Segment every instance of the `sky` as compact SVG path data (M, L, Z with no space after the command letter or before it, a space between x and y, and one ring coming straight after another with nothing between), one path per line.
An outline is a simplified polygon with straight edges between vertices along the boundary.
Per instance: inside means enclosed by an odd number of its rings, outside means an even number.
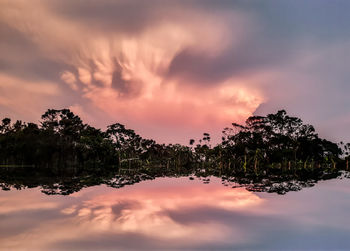
M0 246L2 250L156 250L334 250L348 250L350 245L349 234L350 229L349 210L350 193L348 179L335 179L319 182L315 187L309 187L297 192L290 192L282 196L275 193L254 193L242 187L232 188L232 183L228 186L222 185L222 179L212 177L208 185L198 178L189 181L188 177L172 178L158 178L118 189L104 185L88 187L67 196L49 196L39 191L45 188L35 188L19 190L13 188L9 191L0 191L0 235Z
M40 1L0 0L0 116L39 123L41 114L50 108L60 109L69 108L77 114L87 123L103 129L109 124L117 122L124 124L146 138L152 138L161 143L188 143L190 138L199 139L204 131L213 134L214 141L220 137L221 130L234 122L242 123L248 117L254 114L263 115L285 108L291 115L300 117L307 123L313 124L321 136L336 141L350 142L350 87L349 80L350 46L350 0L309 0L305 1L253 0L249 1L169 0L132 0Z

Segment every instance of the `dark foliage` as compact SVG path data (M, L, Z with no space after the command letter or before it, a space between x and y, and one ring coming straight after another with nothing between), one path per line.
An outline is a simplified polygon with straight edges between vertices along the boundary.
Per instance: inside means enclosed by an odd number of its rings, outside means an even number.
M326 175L338 175L340 170L348 170L349 144L338 144L319 138L313 126L305 124L299 118L288 116L284 110L265 116L255 116L249 117L244 125L233 123L231 128L224 128L222 142L212 147L210 134L205 133L198 143L193 139L189 140L190 146L158 144L153 140L143 138L132 130L119 123L108 126L106 132L83 123L81 119L68 109L56 110L50 109L43 115L40 125L18 121L12 124L10 118L4 118L0 125L0 165L2 176L4 170L27 168L38 173L41 172L50 173L49 177L58 177L72 170L72 174L78 177L82 175L102 174L123 170L137 170L152 177L166 174L179 175L201 173L226 177L239 183L255 184L268 183L274 180L285 182L293 180L312 179L317 179Z

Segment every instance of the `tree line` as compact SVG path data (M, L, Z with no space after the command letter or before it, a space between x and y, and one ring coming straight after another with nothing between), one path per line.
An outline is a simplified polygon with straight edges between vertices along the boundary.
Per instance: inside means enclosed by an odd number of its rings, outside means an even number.
M55 110L51 108L42 115L40 124L30 123L25 123L21 121L12 122L9 118L2 119L0 126L0 165L3 167L32 165L36 168L59 170L70 167L96 169L107 168L159 168L176 170L185 169L199 169L223 171L233 174L241 174L257 176L280 173L296 174L298 172L313 172L348 169L348 159L350 144L336 143L320 138L312 125L304 124L300 118L290 116L283 110L264 116L250 116L243 125L234 122L231 127L223 129L221 143L211 147L211 136L206 132L200 140L191 139L188 146L177 144L159 144L153 140L143 138L132 130L119 123L112 124L105 130L98 129L84 123L81 118L68 109Z

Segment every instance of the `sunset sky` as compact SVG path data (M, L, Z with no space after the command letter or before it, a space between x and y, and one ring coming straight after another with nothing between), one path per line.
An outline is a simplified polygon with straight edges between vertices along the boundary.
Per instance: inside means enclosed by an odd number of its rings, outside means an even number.
M78 1L0 0L0 116L27 121L38 122L41 115L49 108L69 108L80 116L87 123L104 129L109 123L120 122L145 137L168 143L187 143L190 138L199 138L203 132L209 132L218 138L222 129L234 122L241 122L253 114L265 114L284 109L308 123L314 124L322 137L339 141L350 141L350 14L350 0L328 0L287 1L271 0L232 1L150 0L112 0Z

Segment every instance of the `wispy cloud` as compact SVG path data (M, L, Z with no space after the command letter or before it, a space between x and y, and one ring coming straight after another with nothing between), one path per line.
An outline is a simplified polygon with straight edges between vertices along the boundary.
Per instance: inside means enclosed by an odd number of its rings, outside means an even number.
M234 121L240 122L255 112L272 112L276 109L287 108L297 115L307 116L325 132L328 127L323 124L323 110L342 110L338 116L347 116L344 109L336 103L324 108L317 98L327 94L330 99L346 99L344 90L348 90L346 83L347 71L345 66L349 37L342 27L348 20L339 6L346 3L340 0L335 6L321 1L320 8L316 13L312 12L312 4L306 6L298 15L298 19L287 13L287 9L297 9L298 4L277 4L279 11L274 10L275 1L245 3L241 1L232 2L190 1L154 1L146 3L142 1L45 1L35 0L30 2L24 1L5 1L1 2L0 19L1 43L0 78L16 79L16 93L9 91L0 94L0 111L7 114L28 114L21 107L32 109L33 119L37 119L42 111L37 109L61 106L78 107L81 114L89 114L89 122L101 127L116 120L137 129L139 133L163 141L176 141L187 142L187 138L199 135L201 131L217 132ZM27 105L28 100L23 98L11 103L7 99L24 96L36 91L27 89L35 84L55 86L55 93L36 92L38 106ZM317 21L326 16L328 21L322 21L323 27L319 26ZM304 20L304 27L298 20Z

